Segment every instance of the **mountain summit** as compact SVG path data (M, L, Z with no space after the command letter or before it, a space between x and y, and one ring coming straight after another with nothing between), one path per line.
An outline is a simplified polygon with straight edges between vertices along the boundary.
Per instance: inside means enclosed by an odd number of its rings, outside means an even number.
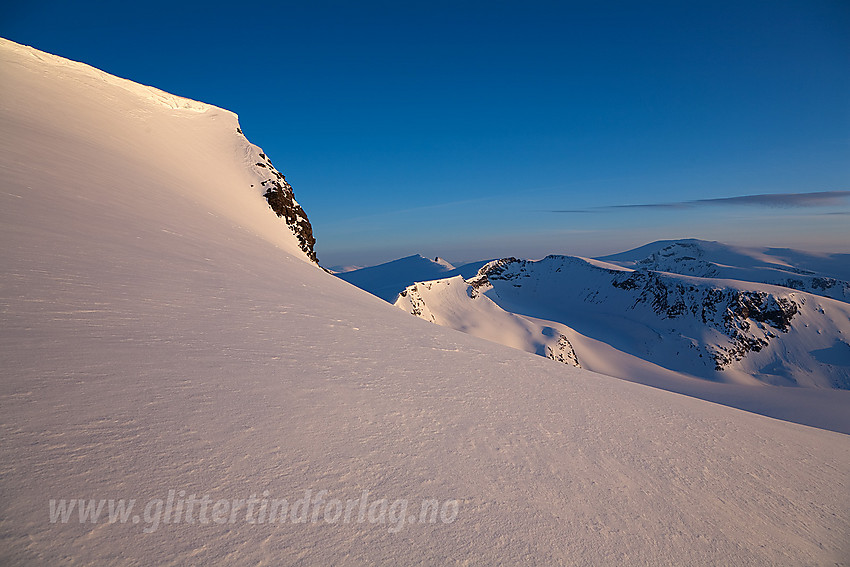
M774 285L850 302L850 254L817 254L785 248L765 248L732 246L717 242L692 239L674 241L659 241L626 252L598 258L603 261L630 268L718 279L729 279Z
M0 38L0 68L4 102L3 147L9 166L4 172L4 184L9 190L20 185L30 199L41 202L43 207L59 198L68 211L64 223L74 222L76 208L87 206L95 210L115 203L128 220L125 226L129 231L143 218L157 218L164 200L160 193L175 189L180 197L212 211L220 219L231 222L308 261L316 263L312 227L288 183L263 152L244 137L235 113L110 75L92 67L32 49ZM131 191L145 198L136 203L123 196ZM175 225L164 229L180 233L180 220L175 218ZM79 200L84 188L88 191L85 201ZM32 178L32 170L38 171L39 178Z

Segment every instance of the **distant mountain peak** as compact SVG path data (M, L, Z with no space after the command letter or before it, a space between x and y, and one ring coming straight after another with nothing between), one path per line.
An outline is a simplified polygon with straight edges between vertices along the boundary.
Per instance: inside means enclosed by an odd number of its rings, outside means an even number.
M785 248L766 248L733 246L714 241L706 241L694 239L683 239L674 241L659 241L622 253L601 257L601 261L631 269L660 272L716 279L729 279L780 286L850 303L850 254L819 254Z

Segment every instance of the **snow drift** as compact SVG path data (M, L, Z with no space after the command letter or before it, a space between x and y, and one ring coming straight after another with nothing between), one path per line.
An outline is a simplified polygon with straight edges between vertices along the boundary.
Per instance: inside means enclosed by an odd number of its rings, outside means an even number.
M234 114L100 74L90 68L4 41L0 45L0 142L2 259L0 347L0 515L2 564L591 564L840 564L848 559L850 437L779 421L583 371L418 320L316 268L293 230L271 210L258 183L270 179L257 150L238 135ZM366 492L373 501L458 502L454 521L425 522L376 512L367 522L330 522L323 511L281 522L252 523L239 512L209 523L180 521L176 503L156 531L139 509L127 522L51 521L49 501L63 499L136 499L140 503L184 502L194 495L214 500L287 498L294 504L309 490L325 499L356 499Z

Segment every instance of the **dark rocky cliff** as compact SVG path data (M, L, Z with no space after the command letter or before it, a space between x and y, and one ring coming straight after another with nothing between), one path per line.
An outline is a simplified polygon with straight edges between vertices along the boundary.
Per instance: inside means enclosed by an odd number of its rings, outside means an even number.
M260 160L253 165L264 180L259 183L264 190L264 195L270 207L279 217L283 218L298 240L300 248L313 262L319 263L314 249L315 241L311 224L306 213L295 199L294 192L290 184L286 181L285 176L274 167L268 157L263 153L258 153Z

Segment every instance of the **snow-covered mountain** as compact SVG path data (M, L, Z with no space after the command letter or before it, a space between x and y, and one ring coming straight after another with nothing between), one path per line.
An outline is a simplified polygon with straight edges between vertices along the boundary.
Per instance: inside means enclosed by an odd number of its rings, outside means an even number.
M718 279L732 279L781 286L843 301L850 302L850 254L816 254L791 249L742 247L726 245L722 243L692 239L677 241L660 241L618 254L599 258L607 262L630 268Z
M68 215L63 224L72 223L75 211L92 201L130 208L130 202L124 195L127 191L147 191L149 199L126 213L135 217L160 219L163 192L175 192L222 219L255 233L299 257L315 263L311 225L282 174L276 170L262 150L245 139L234 113L115 77L91 67L3 41L3 100L6 120L3 125L4 148L13 164L4 172L4 186L21 185L33 199L37 195L46 205L58 191ZM78 146L57 145L36 137L31 130L37 126L52 133L59 141L70 140ZM35 170L50 180L37 187L25 177ZM162 231L181 233L180 218L174 218L172 225L163 225ZM213 163L213 158L224 156L228 159L219 166ZM45 85L45 67L54 83ZM286 222L276 219L270 208ZM77 171L85 164L87 172Z
M479 293L460 276L418 283L408 287L399 294L394 304L408 312L436 324L448 327L508 346L536 354L577 367L582 367L562 325L552 322L539 322L534 319L503 310L487 296Z
M456 267L445 260L438 257L432 260L417 254L382 264L336 274L340 278L391 303L393 303L400 292L417 281L425 281L458 276L466 278L473 276L488 262L484 261L471 263Z
M261 181L281 180L241 134L233 113L131 83L38 51L0 40L0 263L0 565L16 565L603 564L843 564L848 558L850 436L784 422L588 372L419 320L317 268L298 235L301 213L294 213L295 233L269 207ZM58 502L83 504L63 515ZM119 500L131 508L123 514L113 508Z
M467 282L446 279L408 287L395 305L426 319L464 331L476 317L468 312L492 310L491 303L510 313L565 325L579 334L606 343L616 349L668 369L721 382L752 383L759 381L775 384L850 389L850 304L777 286L683 275L646 269L634 270L596 260L564 256L549 256L539 261L508 259L491 262ZM452 294L435 291L453 286ZM538 327L551 327L551 323L538 323ZM583 358L580 350L575 352L579 361ZM479 328L474 334L485 336Z

